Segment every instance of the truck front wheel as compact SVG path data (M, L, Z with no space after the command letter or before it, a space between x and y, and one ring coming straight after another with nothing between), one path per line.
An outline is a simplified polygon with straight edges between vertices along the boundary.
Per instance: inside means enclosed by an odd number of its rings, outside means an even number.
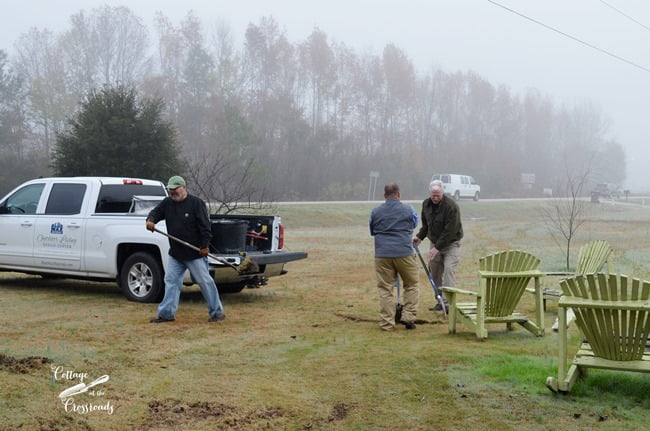
M130 256L125 261L120 272L119 281L124 294L128 300L143 303L159 302L163 298L164 288L163 270L160 262L148 253L142 252L138 252Z

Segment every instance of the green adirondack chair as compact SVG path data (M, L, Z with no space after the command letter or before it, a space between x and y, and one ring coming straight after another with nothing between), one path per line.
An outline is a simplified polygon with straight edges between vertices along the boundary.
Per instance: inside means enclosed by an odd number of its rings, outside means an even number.
M603 240L594 240L581 247L579 254L578 262L575 271L575 275L583 275L596 273L602 271L603 267L607 264L612 251L611 247L607 241Z
M488 335L486 324L505 323L508 329L512 330L512 324L517 323L539 337L544 334L541 279L545 275L537 269L541 261L534 256L525 252L517 250L502 251L479 259L479 292L449 287L442 287L449 301L449 309L448 320L450 333L456 333L456 325L459 320L473 329L479 339L486 339ZM531 279L534 279L534 289L536 312L535 320L531 321L528 317L515 310ZM469 295L475 297L475 302L457 302L460 294Z
M576 275L580 275L591 274L601 272L606 264L608 273L611 271L609 258L612 252L611 247L607 241L603 240L594 240L583 245L580 249L575 272L550 272L545 274L549 276L559 276L566 277ZM543 289L544 309L546 309L546 300L551 299L558 300L563 292L552 289ZM574 318L573 312L569 309L567 312L567 326ZM559 326L559 319L557 319L552 326L553 331L557 331Z
M601 272L607 263L608 272L611 266L609 260L612 250L608 242L604 240L594 240L585 244L580 248L577 265L574 272L545 272L549 276L559 276L566 277ZM549 299L553 299L558 300L563 292L552 289L544 289L543 294L544 300Z
M559 301L559 320L558 377L547 377L546 386L554 392L568 393L571 389L579 376L585 373L587 368L595 368L626 371L650 372L650 353L644 352L650 331L650 282L615 274L588 274L564 279L560 283L563 294ZM576 324L584 338L567 371L567 363L570 358L567 348L568 332L566 322L566 311L571 307L574 311Z

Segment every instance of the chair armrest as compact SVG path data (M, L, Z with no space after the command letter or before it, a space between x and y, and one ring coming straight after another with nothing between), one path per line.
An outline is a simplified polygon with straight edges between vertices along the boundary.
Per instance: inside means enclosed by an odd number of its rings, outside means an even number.
M479 271L479 276L483 278L510 278L533 277L544 277L546 273L544 273L539 270L531 270L527 271L507 272L483 271Z
M565 277L574 276L575 274L574 272L562 271L556 271L552 272L544 272L544 275L547 276L560 276Z
M555 297L559 299L562 295L563 294L562 291L554 289L548 288L544 288L543 287L542 292L545 296L550 296ZM533 290L535 290L531 288L529 288L527 289Z
M441 290L445 292L464 294L475 296L480 296L478 292L471 291L457 288L453 287L441 287Z
M563 295L557 304L562 307L576 307L600 309L627 310L637 310L650 311L650 300L620 300L614 301L610 300L590 299Z

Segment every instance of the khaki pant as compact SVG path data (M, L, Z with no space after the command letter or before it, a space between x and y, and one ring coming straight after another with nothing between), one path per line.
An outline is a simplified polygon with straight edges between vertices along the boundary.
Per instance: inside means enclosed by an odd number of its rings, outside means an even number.
M385 330L390 330L394 328L395 323L396 300L393 293L398 273L402 281L403 301L402 322L414 322L418 306L419 294L419 273L417 259L415 255L411 256L398 258L375 258L375 267L380 304L380 327Z
M434 282L438 288L443 286L448 287L456 287L456 275L455 271L460 259L460 241L455 241L445 248L439 251L438 253L429 263L430 272Z

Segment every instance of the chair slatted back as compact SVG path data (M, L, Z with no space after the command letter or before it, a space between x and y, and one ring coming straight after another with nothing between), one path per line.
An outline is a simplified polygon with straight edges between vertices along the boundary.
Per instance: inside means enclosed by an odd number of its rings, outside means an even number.
M508 316L512 314L531 278L530 276L522 276L520 277L490 277L485 280L486 285L485 300L486 308L485 312L487 316L500 317ZM484 271L508 273L525 271L537 269L540 263L538 258L528 253L516 249L497 253L484 257L479 260L479 270Z
M601 273L572 277L561 281L560 285L564 295L588 299L588 303L583 306L571 306L576 316L576 324L589 343L595 355L605 359L620 361L640 360L644 353L647 339L650 332L650 310L646 309L634 309L633 305L626 306L625 301L647 301L650 297L650 282L641 280L623 275ZM621 307L613 306L606 307L598 301L610 301L619 302Z
M605 264L606 264L612 250L608 242L603 240L594 240L582 246L579 253L578 261L575 272L576 275L582 275L592 273L600 272Z

